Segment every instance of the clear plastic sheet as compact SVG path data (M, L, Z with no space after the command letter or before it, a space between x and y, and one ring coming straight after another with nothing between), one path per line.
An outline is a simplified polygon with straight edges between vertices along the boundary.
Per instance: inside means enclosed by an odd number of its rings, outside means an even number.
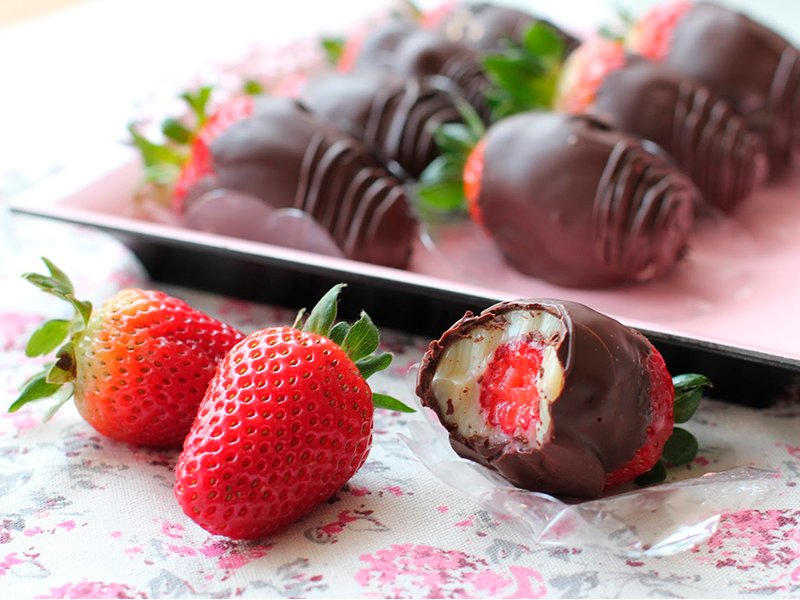
M756 507L776 489L779 477L776 472L745 466L680 481L643 488L595 500L570 504L549 495L516 488L488 468L458 456L450 445L448 433L432 410L417 404L420 417L411 419L408 425L409 433L400 437L418 459L440 480L509 523L535 543L594 548L632 557L673 555L689 549L713 536L722 514ZM409 385L414 380L418 369L412 368L409 374Z

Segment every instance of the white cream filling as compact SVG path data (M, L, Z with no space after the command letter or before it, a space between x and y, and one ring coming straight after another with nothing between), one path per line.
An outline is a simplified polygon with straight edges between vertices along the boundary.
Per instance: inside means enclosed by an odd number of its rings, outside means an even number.
M500 326L495 322L489 322L487 326L474 328L467 336L451 344L442 354L432 381L432 389L441 413L449 423L457 425L458 431L463 437L482 436L495 443L509 442L509 434L489 424L483 415L480 403L480 382L497 349L504 344L517 339L529 340L538 332L543 340L552 342L544 346L541 369L537 383L539 395L539 420L526 430L519 429L514 433L515 443L521 446L541 447L548 437L551 427L550 405L561 393L564 383L563 367L558 360L556 342L563 334L561 320L547 312L518 310L505 313L506 322Z

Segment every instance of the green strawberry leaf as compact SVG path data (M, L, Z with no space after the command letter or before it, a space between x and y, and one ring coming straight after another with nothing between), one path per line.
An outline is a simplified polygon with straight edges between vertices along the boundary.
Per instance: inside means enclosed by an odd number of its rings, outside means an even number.
M409 407L393 397L381 394L373 393L373 404L375 408L379 408L389 410L409 413L416 412L413 408Z
M61 285L66 292L70 294L74 293L74 287L71 281L67 275L51 261L45 257L41 257L42 261L45 263L52 278L61 284Z
M42 324L31 336L26 347L25 353L27 357L32 357L44 355L53 351L62 343L69 333L70 329L70 321L59 319L53 319Z
M698 453L699 445L694 435L684 429L676 427L670 437L665 444L662 456L664 460L677 465L689 463L694 460Z
M343 37L324 37L319 41L324 51L327 61L330 66L336 66L343 54L346 43L346 39Z
M294 329L302 330L303 326L303 321L305 316L306 310L305 306L298 311L298 312L292 325Z
M450 154L441 154L432 161L421 174L418 182L423 186L445 182L461 182L464 165L464 157L457 157Z
M247 79L244 83L243 87L243 91L246 95L250 95L255 96L263 94L265 90L261 83L256 80L252 79Z
M68 294L65 299L71 303L81 317L85 325L89 325L88 324L92 311L92 304L88 301L81 301L71 294Z
M434 141L442 152L448 154L452 154L467 157L478 140L474 134L466 124L462 123L447 123L437 126L433 133Z
M207 123L208 117L206 110L213 88L210 86L204 86L193 92L188 90L179 96L188 103L195 115L197 120L197 130Z
M180 175L181 169L178 165L168 164L159 164L145 167L143 179L143 183L152 183L158 185L169 185L175 182Z
M378 349L380 338L379 331L365 311L362 311L359 320L352 325L346 335L341 345L346 354L355 362L372 354Z
M358 360L355 364L363 378L366 380L375 373L385 369L390 365L393 359L393 355L390 353L382 353L377 355L371 356Z
M315 333L322 336L328 337L331 327L336 320L337 310L337 302L339 293L347 284L339 283L332 288L323 296L312 310L303 328L304 331Z
M165 137L180 144L186 144L190 142L193 136L192 132L178 120L174 118L166 118L161 124L161 130Z
M541 22L536 22L528 28L525 33L523 43L528 52L544 59L549 59L553 61L560 61L564 54L564 45L563 41L553 28Z
M684 374L673 377L673 384L675 389L674 410L674 419L676 423L683 423L689 420L695 412L703 396L704 392L707 387L713 387L712 383L706 376L698 374Z
M72 397L73 393L72 386L65 386L54 395L56 402L48 409L43 417L43 422L45 423L51 420L58 410Z
M43 291L56 296L62 299L66 299L66 295L72 293L73 290L54 278L36 273L25 273L22 277Z
M659 459L655 464L651 470L641 475L635 479L635 483L641 486L646 486L661 483L666 480L667 476L666 468L663 462Z
M473 106L463 98L459 97L454 97L454 103L463 121L467 126L476 140L478 140L484 136L486 132L486 126L483 120Z
M56 361L47 372L46 379L48 383L63 384L74 380L76 376L76 368L77 368L73 343L70 341L59 349L56 357Z
M437 212L452 212L460 209L464 209L466 205L462 180L456 181L446 181L417 186L415 193L416 199L421 208L428 209Z
M45 375L40 375L29 382L20 395L12 404L9 408L7 412L15 412L27 403L52 396L61 386L61 384L47 383Z
M149 167L161 164L171 164L181 166L185 161L185 156L173 148L166 145L159 145L148 140L138 132L133 124L129 124L128 129L134 144L140 151L145 167Z
M341 347L346 336L350 329L350 325L345 322L339 322L334 325L330 331L329 338L335 343Z

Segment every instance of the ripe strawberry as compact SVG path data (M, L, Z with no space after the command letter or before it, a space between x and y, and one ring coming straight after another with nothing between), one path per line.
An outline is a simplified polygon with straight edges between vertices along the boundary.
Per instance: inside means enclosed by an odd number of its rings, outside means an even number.
M584 112L593 104L598 90L606 77L609 73L625 66L626 62L626 56L623 44L618 41L597 37L587 41L570 54L564 65L558 88L558 94L555 101L555 106L559 109L576 114L580 114Z
M373 393L364 379L391 364L391 354L372 355L379 343L379 333L365 312L352 327L342 322L333 327L340 283L323 297L302 327L302 311L293 327L274 327L255 332L238 343L223 360L209 386L178 463L175 494L185 513L207 531L237 539L253 539L279 532L329 498L363 466L371 446L373 406L409 410L394 399Z
M193 421L206 387L222 357L243 335L234 329L192 308L182 301L159 292L136 289L123 289L98 309L75 298L73 287L66 275L47 259L43 259L51 276L29 273L23 276L42 290L70 302L77 311L72 321L50 320L34 333L27 347L28 357L48 354L60 345L55 362L29 381L22 393L9 409L12 413L28 402L56 395L60 400L48 414L47 419L73 395L78 409L83 418L99 432L114 439L138 445L172 447L181 445Z
M588 498L633 480L653 483L666 475L661 458L676 464L693 460L698 444L688 432L673 425L687 420L695 410L708 379L698 375L676 377L674 386L661 355L644 336L580 304L548 300L518 300L498 304L478 315L468 314L431 345L420 369L417 392L424 405L433 409L449 432L452 445L460 455L490 467L517 486L546 493Z
M628 34L626 42L627 46L635 52L656 61L661 61L666 58L672 43L673 33L678 23L686 13L692 9L694 3L681 0L657 6L636 22Z
M462 172L463 188L468 210L474 222L483 225L483 219L478 202L480 187L484 166L484 161L485 139L481 138L475 146L470 152L467 158Z

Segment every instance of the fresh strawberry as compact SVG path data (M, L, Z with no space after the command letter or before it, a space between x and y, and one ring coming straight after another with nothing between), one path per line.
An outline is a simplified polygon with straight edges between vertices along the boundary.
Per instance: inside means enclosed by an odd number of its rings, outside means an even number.
M77 311L73 320L49 320L33 334L26 351L29 356L45 355L59 347L55 361L30 380L9 411L14 411L31 401L56 395L58 403L47 415L47 419L72 396L82 417L99 432L114 439L138 445L172 447L181 445L195 417L197 409L218 363L231 347L243 337L239 331L192 308L182 301L159 292L136 289L123 289L97 309L75 297L72 284L65 274L47 259L43 259L50 272L49 276L29 272L24 277L42 290L71 303Z
M635 23L628 34L626 43L629 48L635 52L656 61L662 61L667 55L671 46L674 31L681 18L692 9L694 3L681 0L657 6Z
M570 54L564 66L560 80L555 105L559 109L576 114L580 114L586 111L594 102L598 90L606 77L609 73L625 66L626 62L626 54L623 44L619 41L597 37L587 41Z
M519 487L559 495L590 498L637 478L644 484L662 480L667 475L661 459L678 464L693 460L698 444L689 432L672 426L691 418L709 381L701 375L676 376L674 386L661 355L644 336L597 312L576 303L548 300L517 300L497 304L476 315L468 313L432 344L420 367L417 392L423 404L432 409L449 432L452 446L461 455L491 468Z
M483 219L478 202L480 187L484 166L484 161L485 139L481 138L469 154L467 158L462 172L463 188L464 195L466 199L468 210L474 222L483 225Z
M253 539L277 533L329 498L363 466L372 444L373 406L402 410L409 410L395 399L373 393L365 379L391 364L391 353L373 355L379 344L379 333L365 312L352 327L343 322L333 326L341 283L327 293L302 325L302 310L293 327L274 327L255 332L238 343L221 363L208 388L179 460L174 494L186 514L207 531L237 539Z

